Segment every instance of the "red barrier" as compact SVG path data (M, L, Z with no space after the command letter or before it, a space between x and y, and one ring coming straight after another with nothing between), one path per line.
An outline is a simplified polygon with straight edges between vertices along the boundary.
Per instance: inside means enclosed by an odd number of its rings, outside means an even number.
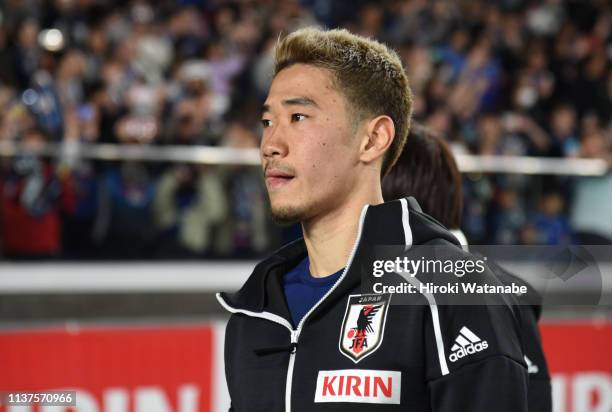
M58 389L76 389L78 408L57 408L63 411L98 412L207 412L212 410L212 375L213 331L209 326L151 327L139 327L88 327L80 329L50 329L31 331L0 332L0 391L38 391ZM43 407L31 407L29 411L43 411ZM6 407L0 407L0 411L11 411Z
M553 398L554 412L612 412L612 323L607 322L594 323L590 321L578 322L549 323L541 325L541 330L544 348L549 366L553 376Z
M215 398L223 400L220 384L215 387L213 371L222 354L215 346L215 330L222 331L206 324L189 326L159 326L153 327L131 326L66 328L8 331L0 331L0 391L37 391L67 389L77 390L78 408L59 408L53 410L65 412L214 412ZM553 399L555 412L612 412L612 323L548 323L541 326L543 342L553 377ZM18 409L22 412L45 412L43 407ZM12 412L10 408L0 406L0 412ZM218 410L227 410L219 405Z

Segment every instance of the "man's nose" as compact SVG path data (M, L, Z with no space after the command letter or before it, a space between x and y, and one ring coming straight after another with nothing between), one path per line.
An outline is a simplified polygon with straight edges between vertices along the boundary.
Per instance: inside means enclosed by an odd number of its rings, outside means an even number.
M265 131L262 140L260 150L264 158L281 157L286 156L288 152L288 148L284 133L283 132L282 127L278 126L274 126Z

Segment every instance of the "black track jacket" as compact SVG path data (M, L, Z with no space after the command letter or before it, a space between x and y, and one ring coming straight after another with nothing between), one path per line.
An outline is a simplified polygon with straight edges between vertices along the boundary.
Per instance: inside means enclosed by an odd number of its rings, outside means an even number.
M302 239L290 243L256 266L252 274L240 290L234 294L221 293L217 295L219 301L232 315L227 326L225 340L225 363L227 383L232 402L231 410L239 412L387 411L527 412L527 386L528 378L516 313L496 295L484 297L482 305L440 305L433 294L415 294L405 295L364 293L361 275L371 267L375 245L402 245L408 250L414 245L441 245L451 250L457 259L471 256L462 250L454 236L431 218L411 206L410 199L401 199L374 206L365 206L362 212L356 242L344 272L328 293L308 312L295 328L292 324L282 288L282 276L308 254ZM396 304L406 298L412 304Z

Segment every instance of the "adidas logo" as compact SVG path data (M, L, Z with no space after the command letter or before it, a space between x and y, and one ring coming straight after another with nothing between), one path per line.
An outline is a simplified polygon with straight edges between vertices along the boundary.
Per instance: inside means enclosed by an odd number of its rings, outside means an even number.
M482 340L471 331L471 330L464 326L461 329L459 334L455 340L455 344L451 348L452 352L448 359L452 362L456 362L457 360L474 353L479 352L488 348L488 342Z

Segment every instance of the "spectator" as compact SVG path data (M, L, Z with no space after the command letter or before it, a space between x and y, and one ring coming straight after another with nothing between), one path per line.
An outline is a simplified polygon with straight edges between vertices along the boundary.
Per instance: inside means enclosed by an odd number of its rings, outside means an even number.
M157 227L160 232L160 239L161 245L158 250L158 256L202 256L206 253L213 253L214 233L226 216L228 206L226 201L221 182L215 170L207 168L199 168L188 165L178 165L169 169L162 175L157 187L154 202L154 216Z
M240 257L252 257L254 253L259 254L271 247L271 231L265 191L260 170L245 166L227 167L224 179L227 192L228 219L220 236L220 242L221 250L231 251L233 256ZM236 121L231 121L224 142L224 146L239 149L258 149L259 140L252 129Z
M4 165L0 179L0 214L1 242L4 254L8 257L17 258L52 258L58 256L61 250L60 237L60 224L59 217L61 188L59 180L50 162L41 160L27 153L15 158L13 162ZM26 131L23 136L23 141L26 146L33 149L47 141L43 131L33 128Z
M98 211L94 225L94 240L101 248L100 254L111 258L142 259L153 257L154 250L155 231L151 224L153 220L152 210L155 191L153 179L145 165L134 162L124 162L118 167L109 169L105 174L100 187Z
M16 84L22 91L30 85L30 81L34 74L39 69L41 51L38 47L37 38L39 31L39 23L33 18L26 18L20 25L17 30L17 39L14 46L14 53L12 61L14 63L15 71Z
M427 1L376 2L368 1L273 0L262 2L72 1L9 0L0 7L0 141L18 141L35 129L44 134L46 141L72 144L109 143L131 145L189 145L257 147L257 122L270 78L271 53L278 36L305 25L332 25L379 38L399 50L414 91L414 118L448 138L455 150L465 154L610 158L612 83L609 58L612 47L612 7L605 1L579 3L566 0L545 2ZM155 164L122 166L61 160L56 172L49 163L50 176L61 177L60 201L63 253L77 255L78 245L86 245L91 229L99 241L107 242L123 229L107 219L141 211L136 224L146 226L144 246L159 233L139 219L155 217L159 231L197 255L211 249L244 254L265 250L273 240L261 199L261 179L251 168L200 169L185 174L180 167ZM537 180L511 175L466 176L464 221L467 233L476 241L534 241L540 234L534 224L535 216L548 216L536 200ZM596 184L588 179L577 180L548 177L542 186L560 188L563 206L554 219L563 219L567 208L576 227L589 232L593 226L588 220ZM204 220L217 215L214 208L207 210L201 194L222 190L228 209L221 219L229 225L220 230L205 229L209 240L190 243L178 235L183 215L202 210ZM15 173L10 164L4 173ZM519 226L529 221L526 231Z
M571 106L567 104L563 104L554 108L551 117L552 138L553 138L550 155L560 157L576 157L579 152L579 141L577 136L576 123L576 110Z
M535 231L535 238L538 244L548 245L567 244L571 242L572 235L570 226L567 218L562 214L564 206L563 199L560 193L556 192L552 192L544 195L540 201L540 205L539 210L533 219L531 224Z
M609 174L603 177L581 177L576 179L570 218L570 223L575 233L575 237L580 244L612 244L612 210L607 204L612 195L612 175ZM603 158L608 165L612 165L612 146L608 135L607 139L605 131L601 129L600 123L596 114L587 114L583 120L580 154L581 157L590 158Z

